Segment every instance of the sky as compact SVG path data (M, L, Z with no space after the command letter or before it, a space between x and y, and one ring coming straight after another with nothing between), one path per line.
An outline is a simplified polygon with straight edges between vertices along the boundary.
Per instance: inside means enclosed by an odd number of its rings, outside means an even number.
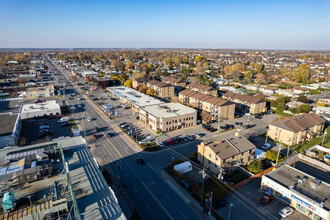
M330 0L197 0L120 0L116 1L106 0L10 0L0 0L0 48L210 48L247 49L330 50Z

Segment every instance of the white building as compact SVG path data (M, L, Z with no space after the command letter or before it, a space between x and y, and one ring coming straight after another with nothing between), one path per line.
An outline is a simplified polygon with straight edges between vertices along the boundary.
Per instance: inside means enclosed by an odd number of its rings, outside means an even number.
M61 111L60 106L55 100L52 100L41 103L35 104L28 104L22 105L21 110L20 108L21 119L26 119L38 117L49 116L61 114Z

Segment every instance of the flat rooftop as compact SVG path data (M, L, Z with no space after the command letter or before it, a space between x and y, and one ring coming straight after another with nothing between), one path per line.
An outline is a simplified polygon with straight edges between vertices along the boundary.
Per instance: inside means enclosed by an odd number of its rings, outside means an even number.
M324 202L324 209L330 210L330 185L327 183L322 181L319 186L319 187L315 189L310 186L311 182L317 178L290 166L285 165L265 175L267 177L287 188L292 187L292 191L297 193L301 195L308 200L312 202L315 201L318 203ZM308 179L302 183L298 183L298 180L304 177Z
M139 107L143 107L146 106L159 104L164 103L164 102L151 96L147 95L136 90L128 87L122 86L119 86L115 87L108 87L107 90L111 92L118 97L120 97L126 101L131 102L135 105Z
M152 115L159 118L166 118L175 117L183 115L192 114L197 112L198 111L194 109L178 103L163 103L165 104L160 104L143 107L142 109Z
M48 101L36 104L35 103L31 104L26 104L22 105L21 112L19 113L28 113L44 111L56 109L59 109L60 107L58 103L56 103L56 100L51 100L49 101Z
M0 150L0 159L11 157L28 158L29 153L37 152L46 147L56 146L57 150L61 146L63 150L64 158L68 165L70 180L74 190L75 197L81 218L84 219L126 219L114 193L105 180L100 170L86 144L85 140L80 136L76 137L63 137L46 143L38 144L22 147L5 148ZM60 166L58 175L53 175L44 179L29 183L14 188L15 201L19 202L21 211L18 213L23 213L30 207L28 197L30 194L33 205L38 210L38 204L44 204L45 200L44 195L51 196L54 182L58 180L59 194L65 198L71 198L70 190L65 190L66 196L62 194L68 183L67 175L60 172L63 168L63 160L52 162L53 170ZM7 192L12 187L2 181L1 188L1 192ZM67 200L63 200L68 203L69 209L73 203L71 199ZM40 205L40 209L44 205Z
M6 136L11 135L14 129L15 125L18 115L19 114L14 114L7 113L3 114L0 114L0 136Z

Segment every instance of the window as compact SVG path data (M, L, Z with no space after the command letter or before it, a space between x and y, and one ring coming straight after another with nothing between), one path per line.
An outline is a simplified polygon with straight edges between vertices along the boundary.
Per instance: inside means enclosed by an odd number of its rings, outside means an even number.
M208 161L209 164L211 164L211 161Z
M275 136L277 136L277 132L276 131Z
M232 159L234 159L234 156L232 156Z
M243 156L244 155L244 151L241 155Z
M215 165L215 169L216 168L219 166Z
M226 163L226 159L225 160L224 158L223 163Z
M209 158L212 158L212 156L213 155L209 154Z
M216 160L218 160L218 157L216 157Z

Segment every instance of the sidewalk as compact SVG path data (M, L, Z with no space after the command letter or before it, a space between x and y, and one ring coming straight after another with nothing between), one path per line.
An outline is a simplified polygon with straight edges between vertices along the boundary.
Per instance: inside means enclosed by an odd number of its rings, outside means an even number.
M193 198L191 196L188 192L181 187L163 170L161 172L161 176L164 181L183 199L187 204L189 204L192 209L204 220L215 220L215 218L211 215L203 215L203 209L197 201Z

